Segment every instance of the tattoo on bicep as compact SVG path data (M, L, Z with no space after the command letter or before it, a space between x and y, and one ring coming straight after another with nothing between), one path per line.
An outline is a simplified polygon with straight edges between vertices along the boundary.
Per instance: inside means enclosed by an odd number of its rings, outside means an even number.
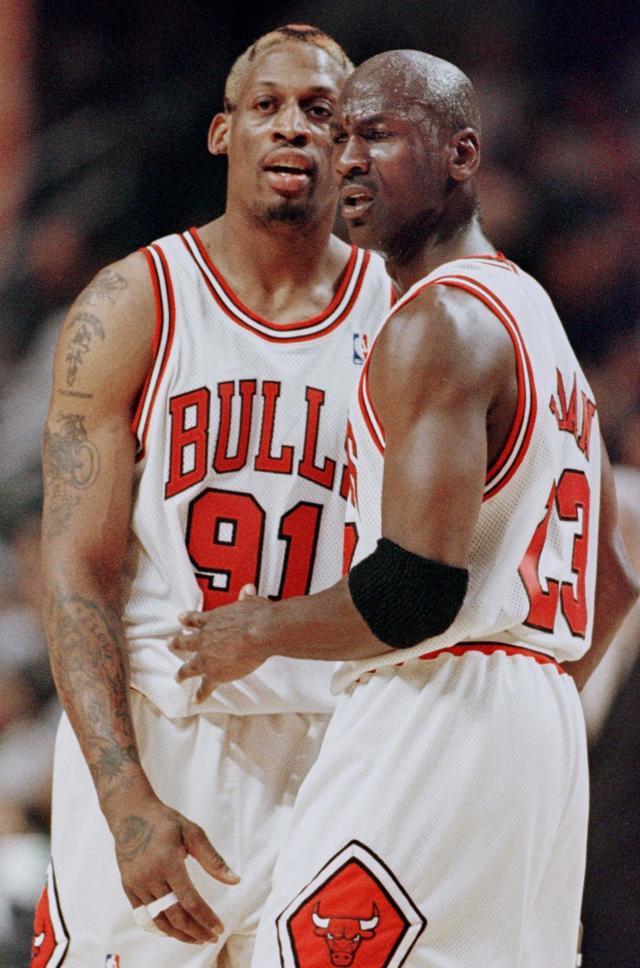
M100 466L99 454L95 445L89 440L84 415L59 412L56 417L59 430L51 431L47 428L44 435L43 468L46 490L45 515L46 535L53 536L63 533L68 525L75 506L81 501L78 492L90 487L98 477Z
M79 295L77 303L96 306L106 303L114 304L118 294L127 287L127 281L112 268L108 267L101 271L89 286Z
M153 834L154 826L143 818L135 815L129 815L118 824L114 832L116 847L120 860L132 861L147 850Z
M93 314L88 312L81 312L74 315L66 327L73 330L73 334L70 339L65 357L67 365L66 383L71 387L76 379L79 366L90 349L92 337L96 336L103 340L105 339L105 332L101 320Z

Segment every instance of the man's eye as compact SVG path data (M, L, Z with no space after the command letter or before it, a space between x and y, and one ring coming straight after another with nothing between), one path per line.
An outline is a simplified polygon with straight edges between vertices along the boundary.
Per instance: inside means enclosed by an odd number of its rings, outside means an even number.
M390 137L390 132L386 130L380 129L373 129L365 134L366 139L374 141L384 140Z
M333 116L333 109L325 104L313 104L307 108L307 112L316 119L324 121L330 120Z
M347 138L346 134L343 132L334 132L331 137L332 143L336 145L341 144L346 142Z
M270 98L261 98L255 102L254 106L258 111L265 112L269 111L273 106L273 100Z

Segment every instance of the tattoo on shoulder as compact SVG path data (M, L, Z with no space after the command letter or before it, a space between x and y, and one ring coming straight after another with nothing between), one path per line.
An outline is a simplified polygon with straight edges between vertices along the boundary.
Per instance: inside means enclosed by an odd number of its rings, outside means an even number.
M78 299L78 303L96 306L106 303L114 304L119 293L127 287L128 283L122 276L109 266L99 273L92 283L85 289Z
M105 340L105 332L101 320L94 314L83 311L74 315L67 325L67 329L73 330L67 349L65 358L67 365L66 381L68 386L72 386L76 378L79 366L90 349L93 336L98 336L101 340Z
M78 493L90 487L98 477L100 463L98 449L88 438L84 415L59 412L57 416L58 429L53 432L47 429L44 437L43 470L47 493L45 508L45 527L48 535L54 536L64 532L70 520L74 508L80 500Z

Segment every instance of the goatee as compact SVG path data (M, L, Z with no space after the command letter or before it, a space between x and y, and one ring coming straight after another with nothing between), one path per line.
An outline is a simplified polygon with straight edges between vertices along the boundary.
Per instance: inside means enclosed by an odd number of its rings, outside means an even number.
M298 205L288 200L285 200L277 205L269 206L266 210L266 216L264 220L266 224L277 222L288 225L295 224L303 224L311 220L312 214L309 208Z

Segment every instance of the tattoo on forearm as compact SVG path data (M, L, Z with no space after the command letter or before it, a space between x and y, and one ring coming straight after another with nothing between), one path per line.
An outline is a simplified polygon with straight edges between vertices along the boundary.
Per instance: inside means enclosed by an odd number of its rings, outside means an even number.
M129 861L135 860L139 855L145 852L152 838L154 826L143 818L135 815L129 815L118 824L114 832L116 846L120 860Z
M90 349L92 337L97 335L101 340L105 340L105 333L102 323L98 317L88 312L80 312L73 316L66 328L74 330L70 339L65 358L67 365L66 381L68 386L72 386L76 378L79 366Z
M97 603L78 595L67 595L54 591L46 602L45 621L52 667L59 694L81 743L98 792L105 800L127 788L131 782L126 768L140 763L128 703L128 673L124 649L124 636L116 607Z
M119 293L123 291L127 286L127 281L118 273L109 267L101 271L91 284L85 289L78 299L78 304L85 304L93 306L101 305L107 302L114 305Z
M100 775L106 778L116 778L121 772L124 766L128 763L139 763L139 758L138 753L134 745L124 748L114 744L102 748L97 765Z
M93 399L94 395L93 393L67 390L61 388L57 388L58 394L69 397L72 397L84 399Z
M97 479L100 465L98 449L88 438L84 415L59 412L56 418L59 429L53 432L47 429L44 436L43 470L46 492L44 523L45 533L49 536L59 535L66 530L74 509L80 499L78 492L89 488Z

